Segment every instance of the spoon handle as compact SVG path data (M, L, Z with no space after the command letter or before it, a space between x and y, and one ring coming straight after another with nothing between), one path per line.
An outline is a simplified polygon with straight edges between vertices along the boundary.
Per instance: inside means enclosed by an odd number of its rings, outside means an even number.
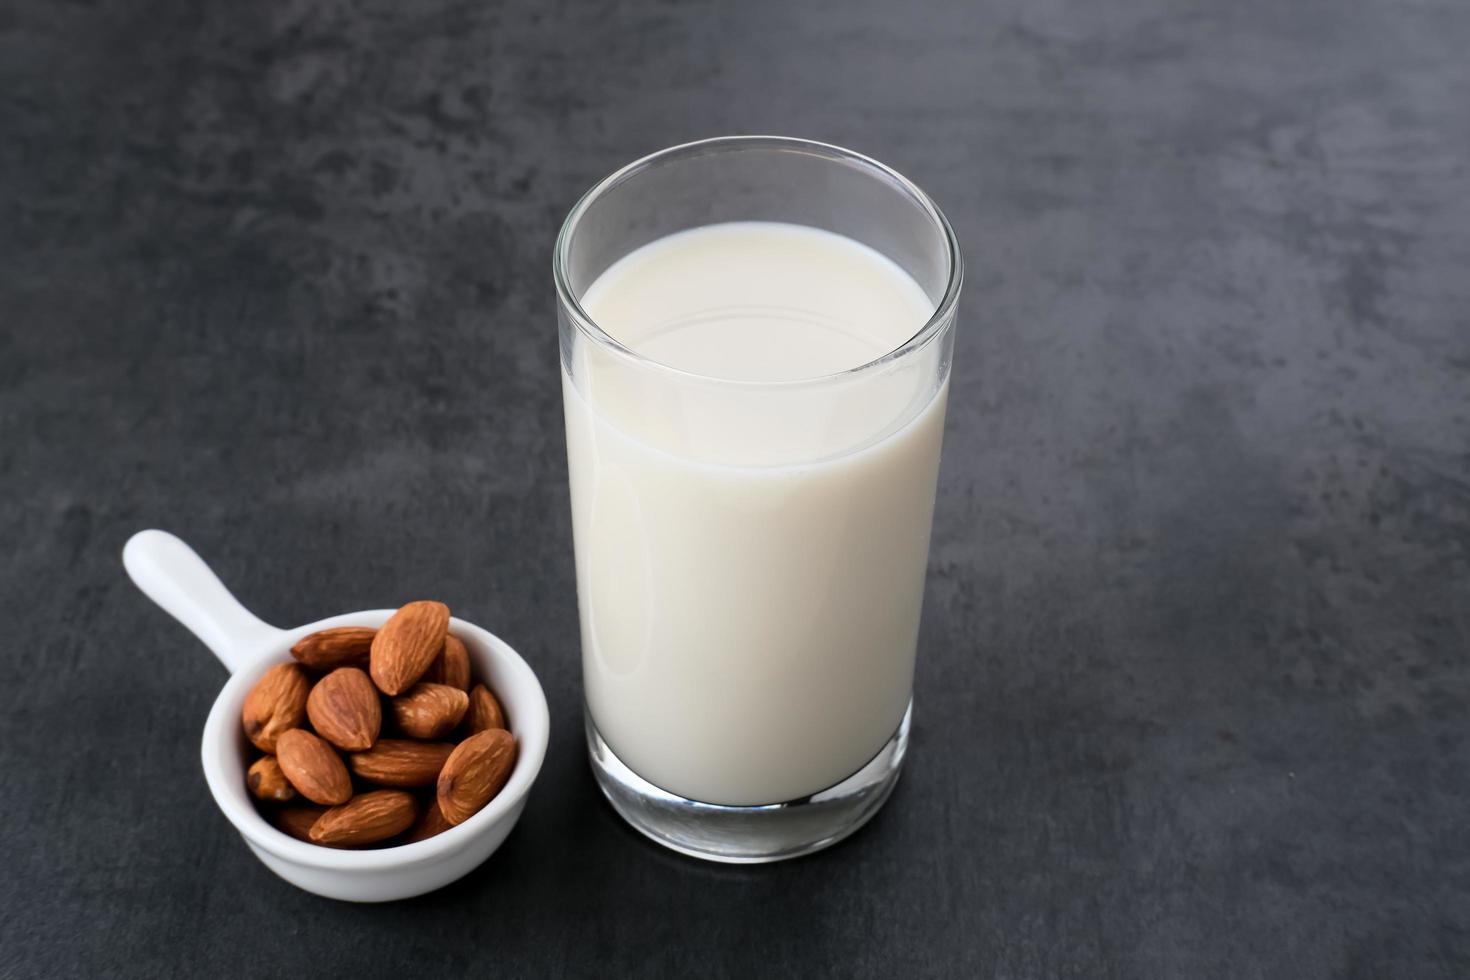
M248 666L269 642L282 632L253 615L231 594L197 553L178 537L162 530L150 529L133 534L123 549L123 563L130 577L142 592L196 635L232 673Z

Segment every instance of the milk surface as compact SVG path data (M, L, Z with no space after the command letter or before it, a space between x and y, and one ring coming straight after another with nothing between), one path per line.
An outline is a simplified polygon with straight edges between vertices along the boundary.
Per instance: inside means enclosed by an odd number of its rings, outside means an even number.
M710 225L655 241L609 267L584 294L581 304L604 331L638 354L676 370L659 372L583 343L563 379L586 697L595 724L616 754L645 779L675 794L705 802L749 805L789 801L818 792L860 769L893 734L909 701L947 390L942 375L912 362L841 376L898 348L925 324L935 305L913 279L887 259L848 237L779 222Z

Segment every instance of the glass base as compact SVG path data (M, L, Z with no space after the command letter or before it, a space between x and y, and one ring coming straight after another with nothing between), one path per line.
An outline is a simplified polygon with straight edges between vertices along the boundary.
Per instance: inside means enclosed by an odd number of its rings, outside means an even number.
M799 856L828 847L856 831L880 809L898 780L907 746L912 706L911 701L895 733L875 756L857 772L838 783L810 796L784 803L756 806L713 805L685 799L652 785L627 767L613 752L594 725L590 712L584 712L589 757L597 784L617 812L637 830L662 845L692 857L727 863L766 863Z

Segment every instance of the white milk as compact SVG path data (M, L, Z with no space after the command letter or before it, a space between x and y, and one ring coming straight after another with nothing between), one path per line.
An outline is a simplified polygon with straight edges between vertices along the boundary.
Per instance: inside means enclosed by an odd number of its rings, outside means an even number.
M899 347L923 326L935 306L911 277L881 255L845 237L792 224L748 222L708 226L653 242L614 264L586 291L582 305L603 330L644 357L688 373L654 370L591 344L580 344L572 368L579 382L563 376L586 697L597 728L621 760L654 785L688 798L720 804L763 804L796 799L824 789L860 769L894 733L909 701L947 390L938 373L906 355L901 366L817 384L793 383L855 368ZM710 378L782 384L720 385Z

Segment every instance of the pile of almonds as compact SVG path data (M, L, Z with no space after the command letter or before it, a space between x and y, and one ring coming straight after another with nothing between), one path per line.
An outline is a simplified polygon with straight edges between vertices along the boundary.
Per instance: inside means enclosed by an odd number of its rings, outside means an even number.
M295 661L271 667L246 696L243 711L244 734L264 754L249 767L246 784L265 817L284 832L304 841L331 847L395 846L426 839L468 819L500 791L514 766L517 748L498 700L484 683L476 683L465 644L448 632L450 610L442 602L418 601L401 607L381 629L341 627L310 634L291 648Z

